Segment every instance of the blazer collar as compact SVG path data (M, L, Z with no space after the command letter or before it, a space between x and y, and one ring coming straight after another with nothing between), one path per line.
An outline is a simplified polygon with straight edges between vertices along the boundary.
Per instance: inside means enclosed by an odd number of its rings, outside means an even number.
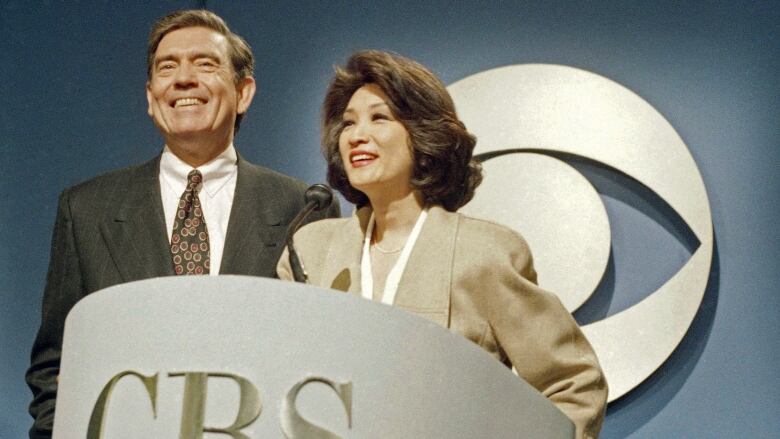
M372 212L370 207L364 207L357 210L335 233L336 238L329 242L328 254L326 259L323 279L333 279L329 288L348 292L360 296L361 276L360 272L362 247L368 221Z
M435 321L443 326L449 326L450 304L450 296L452 280L452 271L458 227L458 215L437 206L429 208L428 216L412 252L400 281L394 305L418 315ZM349 291L353 294L360 295L361 276L360 265L362 246L371 212L370 207L363 207L354 214L350 221L345 222L338 234L339 238L331 241L326 266L327 278L334 279L331 288Z
M447 211L439 206L429 208L428 217L415 244L400 282L394 305L435 321L443 326L449 327L451 280L458 226L458 215Z

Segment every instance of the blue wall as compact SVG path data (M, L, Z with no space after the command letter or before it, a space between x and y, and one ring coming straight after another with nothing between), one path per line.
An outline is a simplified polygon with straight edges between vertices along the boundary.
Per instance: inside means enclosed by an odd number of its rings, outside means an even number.
M58 193L65 187L105 171L145 160L160 151L161 140L145 112L145 38L152 20L173 9L207 4L248 40L256 52L259 92L235 144L248 159L312 182L322 180L324 165L318 154L318 108L334 63L341 63L355 48L391 49L423 62L449 83L485 69L510 64L536 62L566 64L598 73L625 85L654 105L674 126L690 148L706 183L712 208L717 247L710 284L697 320L670 361L634 392L611 405L602 437L776 437L780 428L779 355L780 242L773 220L778 213L780 108L780 5L714 2L679 5L675 2L537 2L515 5L442 1L381 3L374 6L356 2L280 4L228 1L113 2L109 1L3 1L0 8L0 136L2 198L0 220L0 437L23 437L30 422L25 409L31 395L22 381L37 325ZM641 279L667 251L640 233L631 247L646 249L649 264L614 264L615 278ZM606 199L610 215L627 211Z

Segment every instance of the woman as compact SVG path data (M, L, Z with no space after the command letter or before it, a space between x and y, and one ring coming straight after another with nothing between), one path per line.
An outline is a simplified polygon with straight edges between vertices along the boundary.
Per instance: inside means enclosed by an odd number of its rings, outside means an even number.
M295 236L296 248L305 263L311 284L361 294L365 298L393 305L434 321L475 342L504 364L515 367L519 374L546 396L575 423L578 437L596 437L599 431L606 403L607 387L594 352L570 315L555 296L536 287L529 247L517 233L497 224L464 216L454 212L470 200L482 178L480 165L471 158L476 141L457 117L453 103L442 82L422 65L400 56L378 51L365 51L354 54L343 69L338 68L326 96L323 108L323 150L328 163L328 182L359 208L353 217L318 221L305 226ZM293 279L286 252L276 268L280 279Z

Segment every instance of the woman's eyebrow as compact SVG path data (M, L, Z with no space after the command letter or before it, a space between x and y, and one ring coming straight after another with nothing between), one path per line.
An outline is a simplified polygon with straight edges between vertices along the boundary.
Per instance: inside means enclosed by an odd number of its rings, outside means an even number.
M379 103L370 104L368 108L371 109L382 106L386 106L389 107L388 103L382 102L381 102ZM343 114L351 113L355 113L356 111L353 107L349 107L344 110Z

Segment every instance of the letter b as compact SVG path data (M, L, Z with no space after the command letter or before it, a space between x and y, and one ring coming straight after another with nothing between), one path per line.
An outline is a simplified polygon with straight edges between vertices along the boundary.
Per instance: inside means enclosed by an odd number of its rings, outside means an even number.
M250 439L244 434L239 431L248 426L258 418L262 410L262 405L258 389L248 380L235 374L212 372L177 372L168 374L169 378L183 376L185 380L180 435L180 439L202 439L204 432L211 432L227 434L236 439ZM235 421L229 426L222 428L204 426L206 400L207 396L207 382L210 377L228 378L236 382L239 386L240 400L238 411Z

